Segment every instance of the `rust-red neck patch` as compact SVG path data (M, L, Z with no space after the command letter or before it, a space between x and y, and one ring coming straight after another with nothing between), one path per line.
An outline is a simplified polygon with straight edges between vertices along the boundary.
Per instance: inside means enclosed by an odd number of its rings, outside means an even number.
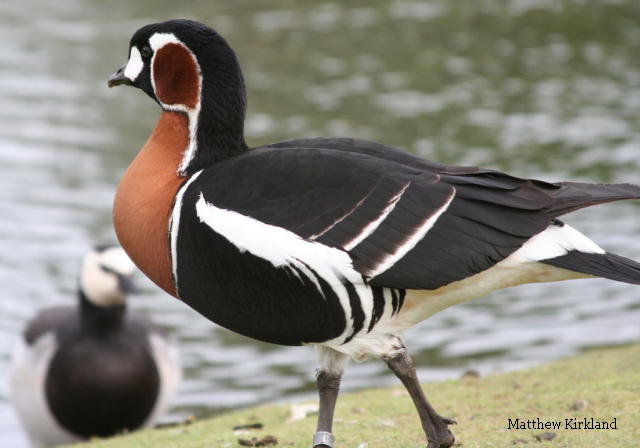
M194 56L186 47L177 43L167 43L157 51L154 59L152 76L154 80L156 97L167 106L177 106L182 105L194 110L200 101L200 71Z

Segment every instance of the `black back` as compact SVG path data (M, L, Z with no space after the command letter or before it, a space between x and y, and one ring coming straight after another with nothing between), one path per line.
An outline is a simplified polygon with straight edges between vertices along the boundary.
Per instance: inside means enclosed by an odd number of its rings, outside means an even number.
M415 165L428 162L396 149L357 140L316 138L284 142L255 149L240 156L222 161L205 170L190 184L183 197L177 250L178 294L185 302L216 323L246 336L269 342L288 345L325 341L337 337L344 331L347 319L353 318L355 328L361 326L364 314L352 284L343 279L351 305L351 315L346 315L334 291L316 274L325 298L304 275L298 277L286 269L275 269L269 261L239 250L230 241L213 231L197 216L196 205L201 196L217 207L238 212L267 224L284 228L300 236L340 250L387 206L392 196L403 195L394 210L374 234L348 251L354 267L372 287L434 289L489 268L519 248L528 238L549 226L550 218L542 209L554 201L550 195L527 186L522 180L490 174L476 168L468 168L469 175L458 177L434 172L439 167ZM367 275L384 256L403 243L405 237L452 198L455 194L448 210L415 249L384 274L372 279Z

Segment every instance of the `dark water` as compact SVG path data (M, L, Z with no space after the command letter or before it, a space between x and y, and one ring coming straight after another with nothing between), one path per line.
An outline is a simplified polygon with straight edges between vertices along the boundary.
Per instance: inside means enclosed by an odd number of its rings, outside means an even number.
M111 203L118 180L152 130L160 109L142 93L129 88L107 89L106 78L126 61L129 36L142 24L178 17L194 18L211 25L227 37L242 61L249 92L248 142L253 145L302 136L326 135L362 137L397 146L445 163L481 165L546 180L580 180L602 182L640 182L640 4L633 0L586 1L537 0L393 1L313 2L224 0L185 2L60 0L56 1L6 0L0 3L0 366L0 446L25 446L6 400L8 360L16 337L36 309L72 301L80 257L93 242L116 242L110 220ZM575 354L583 348L640 341L640 289L600 279L545 285L530 285L494 293L490 297L446 310L405 335L424 381L456 376L469 367L485 372L517 368ZM257 343L219 328L161 292L140 275L145 292L130 303L170 329L181 344L185 375L172 415L201 414L272 400L293 400L314 394L315 355L312 348L286 348ZM640 260L640 205L614 204L576 213L566 220L608 250ZM345 388L395 384L381 361L350 366L344 381Z

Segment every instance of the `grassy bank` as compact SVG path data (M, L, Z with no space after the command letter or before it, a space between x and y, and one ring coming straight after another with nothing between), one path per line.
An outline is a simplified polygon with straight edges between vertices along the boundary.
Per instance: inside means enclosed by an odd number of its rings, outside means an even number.
M533 436L550 431L556 433L555 439L537 446L584 448L640 447L640 345L623 347L590 351L574 358L520 372L491 375L485 378L470 378L425 385L426 394L442 415L456 418L459 424L452 427L458 443L465 447L499 447L514 446L513 441L523 439L522 447L538 443ZM264 406L226 414L216 418L187 425L159 430L145 431L80 446L87 448L196 448L239 447L238 439L262 438L269 434L278 438L278 446L309 448L315 428L315 415L288 424L290 405ZM334 428L336 447L356 448L365 443L371 448L412 447L425 447L426 441L410 399L400 386L394 388L371 390L341 395L337 405ZM576 421L615 421L617 429L565 429L567 418ZM509 429L509 418L514 424L517 417L521 423L530 420L545 422L561 422L561 429ZM262 423L263 429L249 431L245 434L234 434L233 426Z

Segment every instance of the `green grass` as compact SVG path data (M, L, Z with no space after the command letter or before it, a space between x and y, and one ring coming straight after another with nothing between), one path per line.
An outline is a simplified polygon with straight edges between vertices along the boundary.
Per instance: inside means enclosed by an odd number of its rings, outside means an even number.
M451 428L462 448L512 446L512 440L525 439L530 443L522 446L539 446L533 436L547 431L531 429L508 429L508 419L552 421L562 421L562 426L553 442L542 442L549 447L593 448L640 447L640 345L590 351L573 358L523 371L435 383L425 384L426 395L442 415L456 418L459 424ZM96 440L80 447L87 448L199 448L238 447L238 439L262 438L266 435L276 436L280 447L309 448L315 428L316 415L291 423L284 423L289 417L290 405L257 407L230 413L184 426L138 432L106 440ZM336 438L336 448L347 447L357 448L361 443L368 443L368 448L425 447L426 441L410 398L400 386L394 388L369 390L341 395L337 405L333 432ZM565 418L584 418L602 421L616 420L618 429L600 430L592 429L580 430L564 429ZM244 435L233 435L233 426L261 422L264 427ZM576 411L572 407L580 399L586 400L587 406Z

